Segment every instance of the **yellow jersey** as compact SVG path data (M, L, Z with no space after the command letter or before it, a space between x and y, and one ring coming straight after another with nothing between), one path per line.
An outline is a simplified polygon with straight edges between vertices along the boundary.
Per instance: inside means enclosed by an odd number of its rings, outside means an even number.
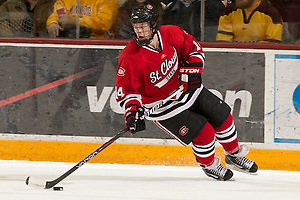
M262 2L258 0L256 4L249 8L245 9L240 9L235 6L235 4L228 5L226 9L224 14L220 17L219 21L218 32L216 40L218 41L233 42L246 42L273 43L277 43L281 42L282 32L282 19L278 11L270 4Z
M115 22L117 17L119 5L117 0L80 0L80 4L79 15L80 26L88 27L91 31L90 38L107 38L109 34L107 33L111 28ZM72 16L77 18L77 0L58 0L54 5L54 11L49 17L47 21L47 29L51 23L59 24L59 14L68 14Z

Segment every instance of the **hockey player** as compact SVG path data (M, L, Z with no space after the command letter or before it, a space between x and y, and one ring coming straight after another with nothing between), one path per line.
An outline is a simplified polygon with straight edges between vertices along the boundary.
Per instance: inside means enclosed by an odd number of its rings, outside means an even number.
M215 137L225 150L226 157L225 160L229 168L235 168L250 174L255 174L258 168L256 163L244 157L248 153L249 149L244 145L239 146L237 134L232 116L230 113L230 107L223 101L217 97L204 87L201 80L201 74L205 64L205 56L201 45L190 35L177 26L170 25L162 26L158 28L156 22L157 16L151 5L139 7L133 10L131 17L131 22L135 36L121 53L119 59L119 64L116 75L116 99L120 106L125 109L125 116L126 126L134 133L145 129L145 118L152 121L160 128L172 136L182 144L185 145L192 143L192 149L197 161L202 168L205 174L218 180L229 180L233 175L232 171L222 166L218 157L215 157ZM143 115L145 111L149 111L156 104L167 97L182 84L184 86L184 90L174 98L148 116Z

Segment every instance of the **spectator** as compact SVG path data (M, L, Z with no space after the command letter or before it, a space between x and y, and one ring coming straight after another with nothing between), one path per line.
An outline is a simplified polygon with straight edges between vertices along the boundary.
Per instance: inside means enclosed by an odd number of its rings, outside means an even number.
M291 40L296 41L296 43L300 43L300 1L298 0L270 0L270 1L275 8L277 8L278 11L282 17L284 24L286 24L288 30L291 35Z
M227 7L228 1L229 0L221 0L225 7Z
M276 9L271 4L264 2L260 0L235 0L235 3L229 4L226 9L224 14L220 17L217 37L217 41L236 42L248 42L271 43L277 43L281 42L282 36L282 20L280 15Z
M99 38L109 38L110 36L108 32L110 30L116 19L119 6L117 0L80 0L80 14L80 37ZM55 3L53 12L50 16L47 21L47 26L49 35L53 37L67 37L72 38L76 37L77 6L77 0L59 0Z
M176 25L180 27L192 35L198 40L200 40L201 32L200 28L201 10L201 0L175 0L168 4L165 10L165 13L163 17L163 24L167 24ZM225 6L221 0L205 0L205 20L204 41L215 41L218 25L218 21L225 8Z
M0 6L6 1L8 0L0 0Z
M119 8L118 13L118 17L116 22L112 30L112 32L114 36L114 38L119 39L132 39L132 28L130 22L129 23L130 16L134 8L143 5L151 4L159 15L159 16L162 17L163 13L163 5L166 6L159 0L128 0ZM157 22L161 21L160 18Z
M44 37L48 36L46 27L46 23L47 19L53 10L53 5L56 0L9 0L5 2L0 6L0 36L13 37Z
M70 113L81 108L80 99L86 96L87 92L86 87L88 85L95 85L102 75L107 56L108 56L107 50L101 49L88 49L84 48L79 50L77 61L75 62L74 73L75 74L86 71L86 73L91 72L86 76L72 82L72 86L62 103L52 118L51 122L52 132L55 133L63 133L65 124L67 121ZM80 0L80 37L99 38L109 38L110 36L109 32L116 19L119 6L118 2L115 0ZM56 2L54 7L54 11L47 21L48 32L53 37L62 37L73 38L76 36L77 0L71 0L71 3L66 0L61 0Z

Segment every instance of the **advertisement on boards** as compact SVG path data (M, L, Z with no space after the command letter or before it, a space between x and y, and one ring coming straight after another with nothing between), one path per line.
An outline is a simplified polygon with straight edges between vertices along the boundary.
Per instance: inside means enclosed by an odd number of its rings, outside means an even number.
M114 135L125 126L122 110L118 107L114 99L115 74L118 62L119 49L50 48L38 47L3 47L0 56L3 67L0 69L1 79L0 107L1 111L0 132L14 134L58 135L110 137ZM208 52L206 52L206 65L203 72L203 82L205 87L224 100L230 105L238 132L240 141L264 143L264 99L265 57L263 53L236 52ZM167 139L172 138L150 122L147 122L147 130L134 135L125 137Z
M275 57L274 69L275 73L274 79L274 143L300 143L300 81L299 77L300 73L300 55L294 55L276 54Z

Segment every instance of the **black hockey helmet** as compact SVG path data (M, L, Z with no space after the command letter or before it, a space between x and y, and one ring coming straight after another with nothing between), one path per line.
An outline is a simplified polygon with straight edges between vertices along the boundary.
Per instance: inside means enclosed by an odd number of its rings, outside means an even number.
M155 30L156 32L157 27L157 23L156 23L158 16L158 14L156 14L152 5L148 4L149 5L140 6L134 9L132 12L130 19L130 23L132 24L145 22L149 22L153 33L151 38L147 40L140 41L137 37L135 32L133 30L135 37L136 40L138 44L139 45L141 46L149 44L153 37Z
M131 24L138 23L146 22L150 22L150 25L153 29L156 23L157 17L158 19L158 14L155 13L152 5L148 4L149 5L141 6L140 6L134 9L131 15L131 16L130 20Z

